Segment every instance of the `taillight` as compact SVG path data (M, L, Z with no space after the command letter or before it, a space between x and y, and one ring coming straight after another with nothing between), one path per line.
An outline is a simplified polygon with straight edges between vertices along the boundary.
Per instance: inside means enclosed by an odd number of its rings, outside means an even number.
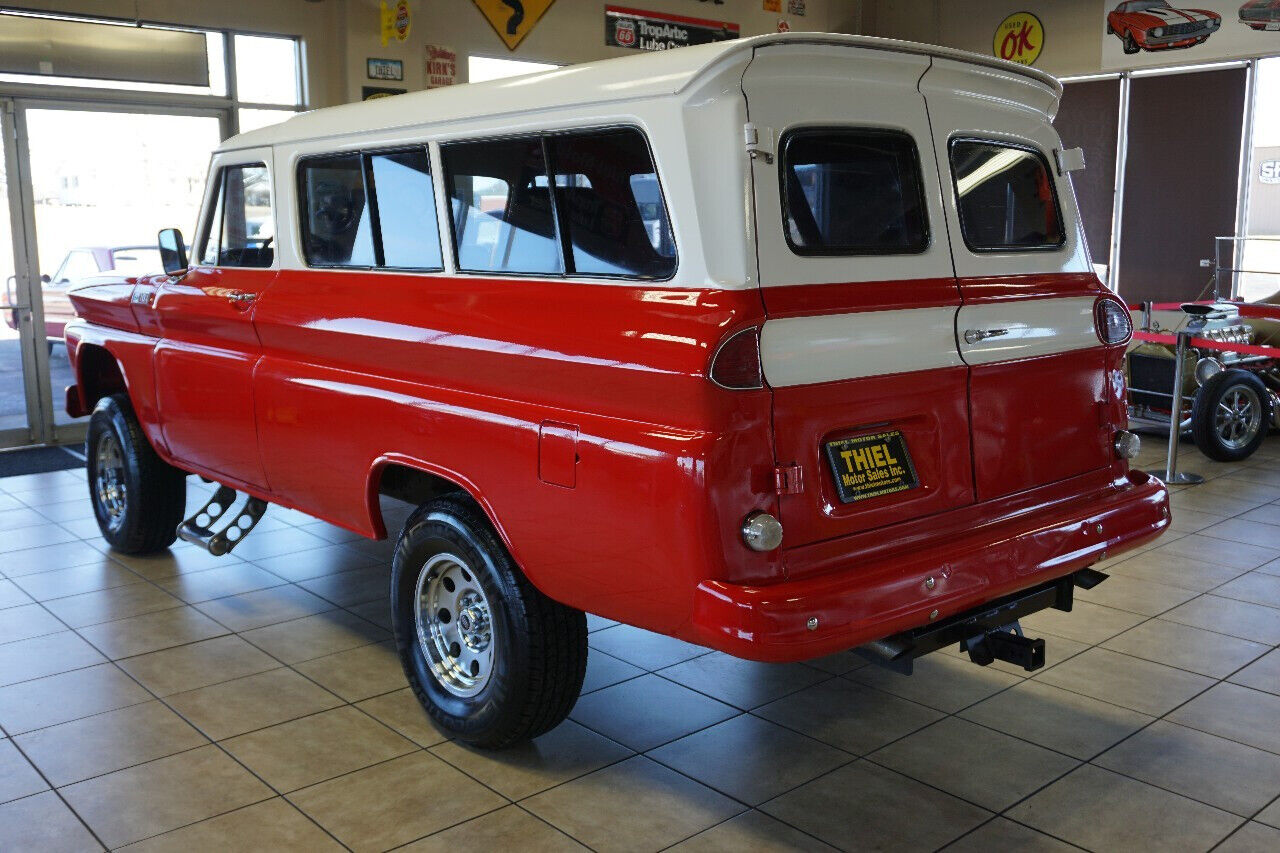
M1116 298L1104 297L1098 300L1095 306L1095 329L1098 337L1104 344L1114 345L1127 343L1132 335L1132 321L1127 307Z
M718 386L731 390L749 390L764 388L760 352L759 329L754 327L736 333L723 341L712 358L709 370L709 379Z

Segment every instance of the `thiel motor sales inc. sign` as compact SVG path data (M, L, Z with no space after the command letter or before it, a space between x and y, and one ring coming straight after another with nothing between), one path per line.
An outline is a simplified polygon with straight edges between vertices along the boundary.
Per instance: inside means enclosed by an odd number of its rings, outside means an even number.
M625 48L654 51L738 38L741 32L737 23L700 19L612 6L605 6L605 31L606 45Z

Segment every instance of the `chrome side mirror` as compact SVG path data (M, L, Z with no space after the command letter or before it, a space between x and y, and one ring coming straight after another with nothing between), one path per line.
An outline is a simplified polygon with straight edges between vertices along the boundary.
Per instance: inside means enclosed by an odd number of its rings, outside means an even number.
M183 275L188 271L189 265L185 244L180 229L168 228L160 231L158 235L159 252L165 273L169 275Z

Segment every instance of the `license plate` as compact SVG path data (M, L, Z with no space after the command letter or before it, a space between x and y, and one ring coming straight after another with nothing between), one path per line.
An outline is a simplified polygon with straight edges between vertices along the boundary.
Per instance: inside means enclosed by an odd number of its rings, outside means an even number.
M833 474L840 502L850 503L918 488L919 482L902 432L894 430L826 442L825 451Z

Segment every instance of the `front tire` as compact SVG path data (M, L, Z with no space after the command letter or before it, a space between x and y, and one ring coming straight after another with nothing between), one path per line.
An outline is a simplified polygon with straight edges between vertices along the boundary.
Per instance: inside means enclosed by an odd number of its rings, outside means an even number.
M1133 35L1131 31L1123 36L1123 52L1126 54L1136 54L1140 51L1140 47Z
M1197 447L1211 459L1227 462L1242 460L1252 455L1264 440L1273 416L1269 390L1256 375L1242 369L1229 369L1216 374L1201 386L1194 398L1192 412L1192 434Z
M587 659L586 615L547 598L527 580L475 504L460 496L446 496L423 505L406 522L393 557L391 598L393 628L402 665L417 698L439 726L461 740L483 748L503 748L550 731L568 716L581 690Z
M86 447L87 473L91 500L99 527L105 540L116 550L128 554L144 554L163 550L175 541L177 528L184 516L186 491L185 473L160 459L144 434L126 395L120 394L100 399L92 414L87 428Z

